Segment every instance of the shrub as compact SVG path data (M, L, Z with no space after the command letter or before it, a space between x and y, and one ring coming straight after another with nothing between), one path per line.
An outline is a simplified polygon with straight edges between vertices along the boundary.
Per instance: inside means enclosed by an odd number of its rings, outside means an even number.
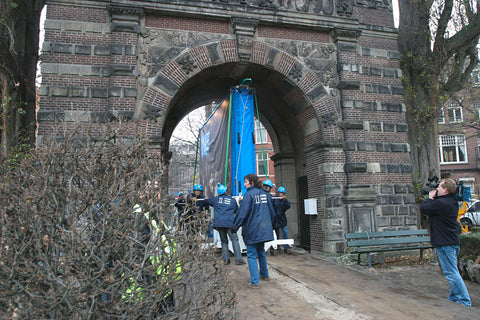
M473 227L469 227L469 231L473 233L480 233L480 227L472 226Z
M462 258L466 260L472 259L471 260L475 261L480 254L480 233L475 233L471 232L471 233L462 234L460 237L460 251L459 258Z
M234 295L224 270L203 236L207 230L207 218L200 217L185 231L179 230L176 218L167 208L171 199L160 196L159 189L167 186L158 183L164 175L161 156L153 153L146 138L125 134L136 130L118 125L77 131L56 141L46 141L31 155L16 160L13 167L9 161L1 162L0 193L0 242L0 318L25 319L153 319L192 319L231 318L234 302ZM135 212L134 205L139 205L142 211ZM156 232L154 224L160 227Z

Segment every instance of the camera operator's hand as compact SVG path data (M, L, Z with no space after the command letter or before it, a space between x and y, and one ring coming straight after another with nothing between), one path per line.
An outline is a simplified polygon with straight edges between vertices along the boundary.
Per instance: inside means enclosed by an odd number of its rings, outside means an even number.
M434 189L430 191L429 194L429 198L433 200L436 198L437 194L437 191L438 190Z

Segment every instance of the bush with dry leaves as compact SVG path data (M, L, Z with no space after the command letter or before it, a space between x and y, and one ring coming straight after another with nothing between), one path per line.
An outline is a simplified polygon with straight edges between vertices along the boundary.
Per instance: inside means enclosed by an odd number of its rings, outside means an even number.
M235 297L226 273L206 239L208 219L201 215L185 230L180 230L175 215L168 209L172 199L160 197L164 172L162 158L154 152L146 139L135 134L135 128L117 125L75 130L72 134L53 141L44 141L33 154L25 154L19 159L1 161L0 194L0 318L17 319L218 319L232 318ZM135 213L134 205L139 205L143 211Z

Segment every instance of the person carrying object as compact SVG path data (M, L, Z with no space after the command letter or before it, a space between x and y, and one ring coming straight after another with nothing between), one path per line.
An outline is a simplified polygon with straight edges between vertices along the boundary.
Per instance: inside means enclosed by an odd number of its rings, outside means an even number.
M286 196L286 188L282 186L277 189L277 197L273 201L274 206L276 214L275 215L274 225L273 225L276 235L277 239L280 239L280 230L282 230L283 239L288 239L288 235L287 222L286 212L291 206L290 202ZM285 244L284 249L285 253L289 254L290 250L289 246Z
M247 248L247 254L250 277L249 288L259 288L259 280L269 280L269 275L267 265L267 261L264 247L264 243L274 239L273 234L272 222L274 217L274 210L272 200L262 188L262 183L255 174L251 173L244 177L244 184L247 189L247 191L241 202L233 224L233 229L236 230L242 226L242 236Z
M246 264L243 260L237 233L231 229L238 206L236 200L229 195L226 195L227 187L219 183L218 182L217 192L217 196L205 199L205 204L214 208L214 213L213 228L219 232L221 241L224 265L230 264L230 254L228 246L228 237L231 240L235 259L237 265Z
M204 212L209 210L209 206L205 203L204 198L205 200L204 191L204 186L199 184L195 184L193 188L193 192L187 197L188 211L184 215L182 219L186 227L192 222L194 222L198 216Z
M186 204L185 200L185 196L183 192L179 192L178 194L178 198L175 202L174 205L176 209L177 207L178 213L178 215L181 216L184 212Z

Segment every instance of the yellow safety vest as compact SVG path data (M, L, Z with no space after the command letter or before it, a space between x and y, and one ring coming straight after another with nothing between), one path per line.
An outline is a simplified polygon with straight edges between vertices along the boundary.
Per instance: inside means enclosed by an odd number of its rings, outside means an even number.
M130 277L129 280L131 284L129 288L126 289L125 294L121 296L126 302L130 302L134 300L141 301L143 298L143 288L138 285L133 277ZM150 261L154 269L158 265L156 269L156 274L160 276L164 279L167 279L166 274L168 274L169 267L165 268L165 273L161 262L160 256L150 256ZM163 234L161 238L164 245L164 253L170 256L175 255L176 251L176 244L173 239L167 240L166 236ZM156 233L158 234L160 230L155 220L150 220L148 211L144 215L151 223ZM179 278L181 271L181 264L179 260L177 263L175 273L175 280ZM134 213L141 213L142 211L141 207L138 204L134 206ZM168 227L163 220L161 222L166 230L168 230ZM166 293L164 297L166 297L171 294L171 290Z

